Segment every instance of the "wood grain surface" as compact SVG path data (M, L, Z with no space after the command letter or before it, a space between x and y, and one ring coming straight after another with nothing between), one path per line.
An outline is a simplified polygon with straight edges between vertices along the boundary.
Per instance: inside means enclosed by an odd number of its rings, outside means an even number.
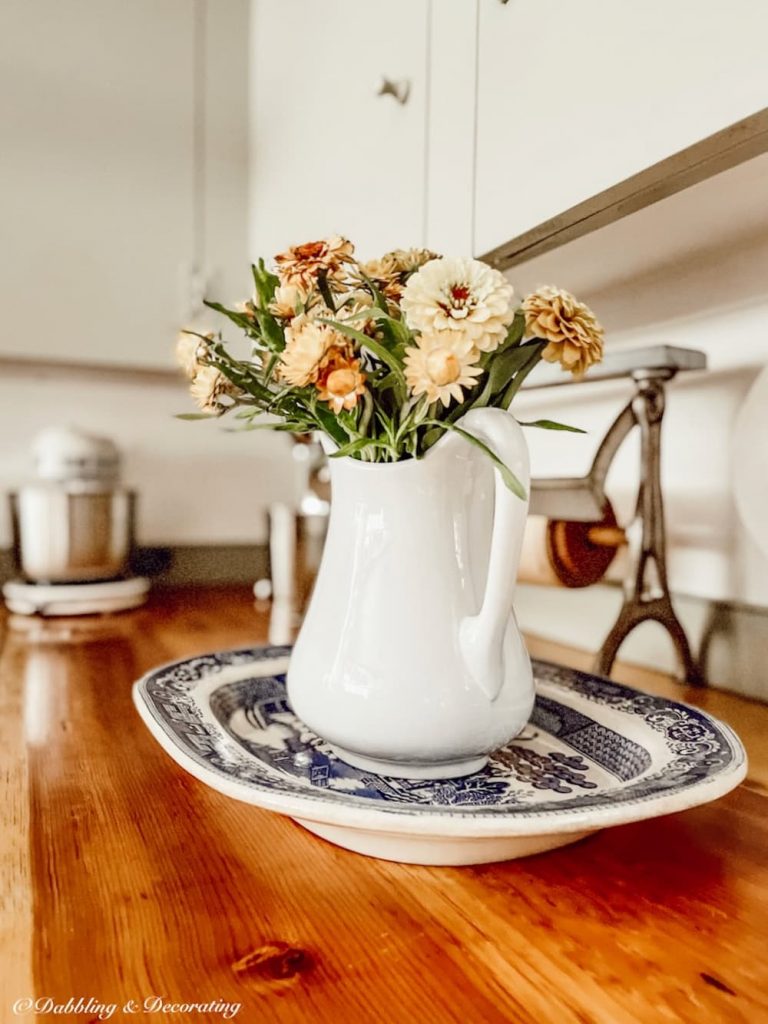
M315 838L290 821L228 799L187 776L154 742L131 705L132 681L158 663L210 650L264 642L268 622L244 588L166 592L142 610L108 618L43 622L12 617L0 624L0 763L6 791L0 853L0 1022L41 1019L96 1021L97 1011L61 1016L14 1011L14 1000L35 997L117 1004L110 1019L201 1022L226 1020L220 1011L160 1011L138 1017L123 1010L125 1003L158 995L171 1004L215 1002L242 1005L233 1019L251 1024L310 1022L333 1024L406 1024L461 1021L470 1024L601 1024L768 1021L768 708L721 692L688 690L648 672L622 668L622 679L704 706L736 727L752 757L749 781L720 802L674 816L613 829L569 848L521 861L473 868L432 868L405 866L363 858ZM532 653L577 664L587 656L532 640Z

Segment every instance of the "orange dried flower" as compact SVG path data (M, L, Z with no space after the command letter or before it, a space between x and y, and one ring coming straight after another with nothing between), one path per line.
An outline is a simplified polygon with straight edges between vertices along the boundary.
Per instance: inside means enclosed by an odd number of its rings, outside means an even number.
M360 369L360 359L353 357L349 348L335 347L328 351L318 376L316 383L320 400L327 402L337 415L343 409L350 410L354 408L365 391L366 376Z
M281 286L292 285L298 287L306 293L316 286L318 278L323 274L331 285L341 276L344 266L353 260L354 248L353 244L340 236L332 236L326 239L314 241L291 247L274 257Z
M529 336L542 338L548 342L542 353L542 359L551 362L560 362L563 368L578 376L582 374L592 365L600 361L603 355L603 329L591 309L568 292L551 286L545 286L526 297L523 303L527 332Z

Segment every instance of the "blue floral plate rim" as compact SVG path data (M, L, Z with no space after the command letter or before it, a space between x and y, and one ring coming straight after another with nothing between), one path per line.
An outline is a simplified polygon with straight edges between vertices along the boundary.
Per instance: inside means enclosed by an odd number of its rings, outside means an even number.
M601 677L535 659L534 664L538 700L559 706L552 696L571 701L577 714L605 707L646 722L671 750L670 766L636 780L634 792L625 787L548 803L453 806L430 801L414 806L393 800L384 804L291 779L238 743L199 701L198 689L216 681L210 696L231 685L270 681L277 686L286 669L291 647L252 646L207 653L168 662L151 670L134 683L133 698L139 714L160 746L188 773L226 796L301 820L349 828L438 837L528 836L590 831L688 809L721 797L737 786L747 774L747 757L739 738L729 726L700 709L676 700L646 693ZM376 777L382 784L392 781Z

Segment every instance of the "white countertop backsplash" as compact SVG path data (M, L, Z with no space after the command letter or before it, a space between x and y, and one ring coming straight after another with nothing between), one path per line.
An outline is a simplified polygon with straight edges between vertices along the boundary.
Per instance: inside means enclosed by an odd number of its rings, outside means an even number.
M139 492L137 539L141 545L166 545L266 543L266 510L272 502L291 500L295 468L290 456L290 442L285 435L267 432L229 433L236 421L185 422L174 418L176 413L195 411L184 382L135 382L128 376L123 384L111 378L61 381L47 371L41 374L3 372L0 376L0 493L12 490L31 473L30 449L34 436L47 425L70 424L115 439L123 455L123 480ZM0 548L11 546L11 536L7 501L0 501Z

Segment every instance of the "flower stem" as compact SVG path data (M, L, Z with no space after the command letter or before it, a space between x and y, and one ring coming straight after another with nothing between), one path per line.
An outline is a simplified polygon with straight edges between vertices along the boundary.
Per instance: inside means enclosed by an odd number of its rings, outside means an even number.
M540 345L535 346L531 356L518 371L504 393L500 403L500 407L507 410L527 377L534 368L540 361L545 342L541 342Z
M370 392L366 389L363 396L363 410L358 427L359 433L363 436L367 436L368 429L371 419L373 411L373 400Z

